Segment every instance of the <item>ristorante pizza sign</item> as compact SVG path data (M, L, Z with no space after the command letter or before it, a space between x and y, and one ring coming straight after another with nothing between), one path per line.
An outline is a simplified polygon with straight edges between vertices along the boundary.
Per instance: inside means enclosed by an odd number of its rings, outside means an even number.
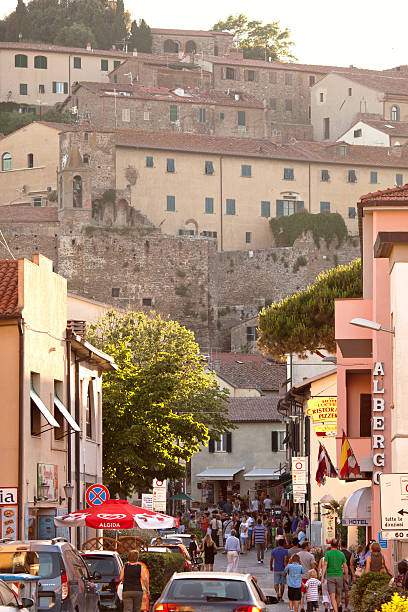
M308 400L308 406L306 413L312 420L317 435L334 435L337 431L337 397L316 397Z

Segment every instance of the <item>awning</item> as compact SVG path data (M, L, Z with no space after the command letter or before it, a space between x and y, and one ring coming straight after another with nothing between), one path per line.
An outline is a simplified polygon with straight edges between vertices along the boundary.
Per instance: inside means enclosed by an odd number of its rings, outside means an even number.
M255 468L243 475L245 480L279 480L280 476L284 473L284 470L280 468Z
M245 467L217 468L211 468L207 467L204 471L196 475L197 479L202 480L215 480L228 481L233 480L235 474L245 469Z
M79 432L80 428L72 416L63 404L56 394L54 394L54 403L65 419L73 430Z
M38 408L49 424L54 427L59 427L59 424L38 395L32 386L30 389L30 396L31 400L35 403Z
M343 526L371 526L371 516L372 494L371 487L363 487L352 493L347 499L343 507L342 522Z

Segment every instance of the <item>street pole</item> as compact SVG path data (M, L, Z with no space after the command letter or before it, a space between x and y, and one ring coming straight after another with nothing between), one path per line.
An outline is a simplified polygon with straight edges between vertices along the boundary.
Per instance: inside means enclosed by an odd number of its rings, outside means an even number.
M306 497L308 509L307 513L309 522L309 540L310 542L311 534L312 511L311 508L311 484L310 479L311 475L310 466L311 462L310 453L310 417L306 416L304 419L304 425L305 447L305 455L308 460L308 467L307 490L307 497Z

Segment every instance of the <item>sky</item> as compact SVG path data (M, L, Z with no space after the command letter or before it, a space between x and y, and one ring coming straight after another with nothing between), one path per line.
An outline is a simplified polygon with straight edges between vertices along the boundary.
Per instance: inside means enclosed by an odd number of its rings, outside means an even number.
M279 21L282 27L288 27L291 32L291 39L295 42L294 53L300 63L346 66L352 65L363 68L382 69L408 63L408 49L406 31L406 25L408 14L408 3L404 0L393 0L389 10L383 0L345 0L335 2L331 0L284 0L276 4L268 0L256 0L248 5L248 0L204 0L200 2L188 0L178 0L174 3L167 0L155 0L149 3L144 3L139 0L125 0L125 8L131 12L133 18L144 18L151 27L190 29L210 29L212 25L220 19L224 19L230 14L244 13L250 18L266 22ZM17 0L0 0L0 18L15 9Z

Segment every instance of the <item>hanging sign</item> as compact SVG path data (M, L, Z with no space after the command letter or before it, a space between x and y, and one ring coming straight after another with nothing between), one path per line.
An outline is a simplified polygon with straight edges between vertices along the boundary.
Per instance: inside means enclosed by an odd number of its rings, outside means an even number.
M317 435L327 436L337 432L337 397L317 397L309 400L308 403L308 407L305 413L311 418Z

